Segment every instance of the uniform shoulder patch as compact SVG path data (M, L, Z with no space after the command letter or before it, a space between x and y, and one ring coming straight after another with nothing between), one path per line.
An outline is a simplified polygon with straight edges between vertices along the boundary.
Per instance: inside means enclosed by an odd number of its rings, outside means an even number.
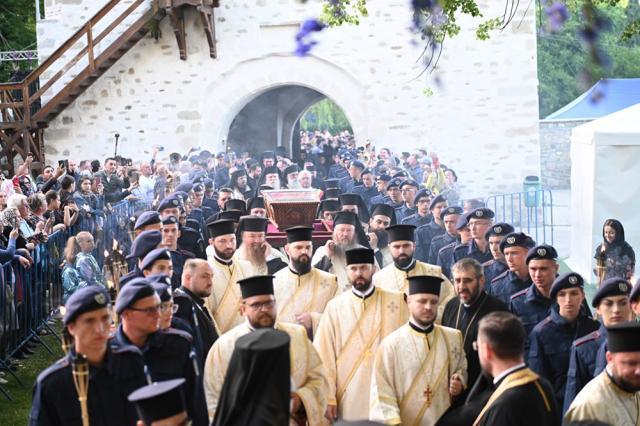
M495 263L495 259L491 259L491 260L485 262L481 264L481 266L486 267L488 267L494 264Z
M527 294L528 289L524 289L515 293L511 296L510 300L513 300L523 296Z
M492 284L502 279L508 275L509 270L507 270L493 278L491 282Z
M596 340L601 336L600 332L597 330L595 331L590 333L578 339L574 340L573 345L575 347L577 347L585 343Z
M66 356L56 361L53 365L52 365L47 368L38 375L37 381L41 383L49 377L50 377L57 372L62 370L70 365L70 362L68 356Z

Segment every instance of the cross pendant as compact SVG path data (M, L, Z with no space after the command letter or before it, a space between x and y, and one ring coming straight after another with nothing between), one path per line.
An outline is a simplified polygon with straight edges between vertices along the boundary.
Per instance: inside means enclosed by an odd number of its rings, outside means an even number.
M432 395L432 390L431 392L430 387L429 385L424 389L423 394L425 396L427 404L429 404L431 403Z

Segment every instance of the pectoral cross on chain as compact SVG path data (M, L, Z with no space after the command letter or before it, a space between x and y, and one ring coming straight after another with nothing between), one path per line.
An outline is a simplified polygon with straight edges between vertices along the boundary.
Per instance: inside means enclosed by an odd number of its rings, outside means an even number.
M431 404L432 396L432 392L429 385L426 385L428 386L424 389L423 394L425 396L427 404L429 405Z

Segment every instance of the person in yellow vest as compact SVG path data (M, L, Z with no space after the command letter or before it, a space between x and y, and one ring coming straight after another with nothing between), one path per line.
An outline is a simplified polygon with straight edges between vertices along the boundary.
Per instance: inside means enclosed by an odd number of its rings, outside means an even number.
M209 243L213 250L213 257L209 261L214 273L212 293L205 299L206 307L213 316L221 334L226 332L243 321L240 311L240 305L241 299L240 290L236 282L251 275L251 265L246 261L234 258L236 247L235 221L222 219L208 224Z
M593 379L580 391L571 404L564 418L564 424L596 424L619 425L637 425L640 421L640 376L639 372L640 360L640 323L634 322L624 322L607 327L607 350L606 355L607 365L604 371Z
M339 418L347 421L369 419L369 397L373 367L373 356L384 338L405 323L408 318L408 311L403 293L381 289L372 285L372 279L375 269L374 250L363 248L356 248L346 251L346 271L351 289L339 295L329 302L322 317L314 338L314 344L322 359L326 372L329 388L327 400L328 404L326 416L332 422Z
M222 388L236 342L241 337L259 329L273 328L287 333L290 337L291 381L292 385L290 407L291 424L307 424L311 426L325 425L324 414L326 407L327 384L321 359L302 326L276 321L276 300L274 296L273 275L249 277L238 281L242 295L241 311L246 320L220 337L213 345L206 359L204 373L204 388L210 422L214 416L219 403Z
M467 373L467 364L462 343L462 333L458 330L438 325L435 322L442 278L426 275L409 277L409 293L407 301L410 312L409 322L386 337L381 344L377 351L374 364L370 398L371 402L370 419L389 425L434 425L451 405L453 399L460 396L466 385Z
M436 321L437 323L441 322L444 309L448 301L455 297L455 293L452 283L443 275L440 267L422 262L414 258L415 246L415 226L406 224L397 224L387 228L389 239L389 247L393 263L385 267L373 276L373 284L384 289L398 291L407 294L409 285L408 277L418 275L429 275L442 278L443 282L440 288L440 299Z
M311 266L311 255L313 250L312 239L313 228L309 227L298 226L287 229L287 243L284 248L289 258L289 267L282 269L275 274L274 283L275 296L278 303L277 315L280 321L299 324L304 326L311 338L319 323L321 315L329 301L335 296L338 289L336 276Z

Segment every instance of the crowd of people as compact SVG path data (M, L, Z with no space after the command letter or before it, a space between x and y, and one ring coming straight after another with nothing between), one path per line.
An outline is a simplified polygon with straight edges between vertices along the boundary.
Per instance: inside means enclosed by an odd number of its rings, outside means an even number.
M29 268L32 249L57 231L69 233L61 267L67 355L39 375L34 390L30 424L129 424L197 425L266 424L320 425L340 421L372 420L383 424L460 425L552 425L592 422L615 425L636 424L640 418L640 331L635 319L640 313L640 287L631 285L636 263L633 249L625 242L623 224L611 219L603 225L603 242L596 248L594 277L583 277L574 272L560 273L557 249L516 230L512 224L496 222L494 212L477 199L462 200L455 172L426 150L396 153L387 148L357 147L350 133L302 132L300 158L291 160L282 149L258 153L192 149L185 155L172 153L165 159L157 146L147 162L115 157L100 162L65 160L33 176L30 158L0 187L1 221L7 235L0 257ZM278 229L269 221L263 190L307 189L320 199L316 219L331 234L319 244L317 230L309 225ZM105 276L96 248L111 207L122 201L144 206L130 220L130 242L123 242L129 272L120 277ZM584 282L598 281L596 296L587 301ZM80 368L89 369L84 387L74 380ZM19 308L10 294L2 317ZM28 357L34 347L25 344L17 357ZM276 233L286 242L279 244L269 237ZM290 362L282 361L284 342ZM267 353L280 354L265 363ZM7 293L16 287L6 282Z

